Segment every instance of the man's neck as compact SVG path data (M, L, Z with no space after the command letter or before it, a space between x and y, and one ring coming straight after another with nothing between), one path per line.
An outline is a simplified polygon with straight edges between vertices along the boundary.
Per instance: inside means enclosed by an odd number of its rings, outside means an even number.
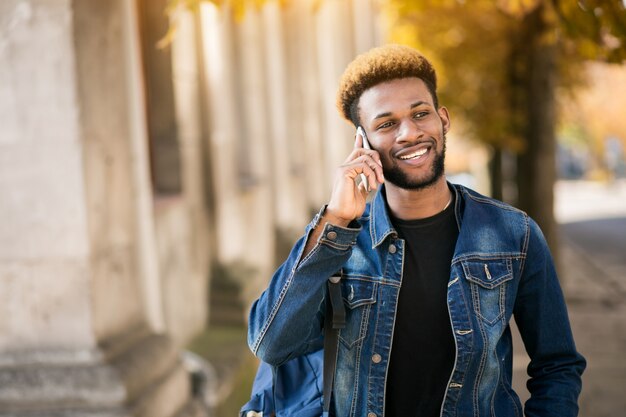
M403 189L393 184L387 183L385 185L387 202L392 215L398 219L409 220L413 220L427 218L436 215L445 209L451 200L451 192L448 187L445 176L442 176L436 183L426 188L418 190Z

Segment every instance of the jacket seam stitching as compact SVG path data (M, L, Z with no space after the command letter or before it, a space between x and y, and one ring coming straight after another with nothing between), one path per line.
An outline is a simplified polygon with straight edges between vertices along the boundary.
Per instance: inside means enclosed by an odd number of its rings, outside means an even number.
M526 261L527 257L530 237L531 229L530 231L529 217L525 214L524 219L526 232L524 238L522 245L522 253L520 265L519 269L520 277L523 275Z
M521 214L527 214L522 210L521 210L503 202L487 197L483 197L475 195L471 193L466 189L464 189L464 194L469 198L475 201L480 203L487 204L509 211L515 212Z
M326 239L321 239L318 243L318 245L324 245L335 249L342 250L347 250L354 246L356 242L352 241L346 244L333 242Z
M486 361L488 346L484 346L487 341L486 334L484 329L484 325L479 322L478 325L481 335L483 339L483 346L479 364L475 381L474 382L473 398L474 408L473 412L474 416L479 417L478 387L482 378ZM476 310L480 312L479 303L478 298L477 289L472 287L472 302Z
M518 406L517 402L516 402L514 397L511 394L511 390L508 388L511 387L511 380L506 379L507 373L502 371L502 365L499 360L500 373L504 376L499 379L499 384L511 402L515 413L515 417L520 417Z
M371 384L372 386L372 372L376 372L376 369L372 369L375 365L370 359L368 369L368 379L367 383L368 387L366 403L365 405L367 409L369 407L372 389ZM377 307L376 312L376 319L374 325L374 334L373 353L375 352L377 344L377 338L375 337L378 333L379 320L381 313L381 309ZM377 294L377 298L381 298L381 294ZM373 407L378 408L374 402ZM377 292L382 290L383 289L378 289ZM382 413L384 415L384 408Z
M471 253L463 255L457 257L452 261L451 265L455 265L462 262L467 261L479 260L486 261L490 261L505 260L525 258L527 254L518 252L491 252L487 253Z
M354 378L355 380L354 388L352 396L352 403L350 409L350 415L352 416L356 415L356 408L358 400L358 389L360 381L359 374L360 369L361 365L361 360L363 345L363 343L356 343L355 347L356 351L356 358ZM369 321L370 314L371 310L371 304L368 304L364 312L360 330L359 328L359 333L364 332L364 337L358 341L361 342L365 337L366 329L364 330L361 326L366 326Z

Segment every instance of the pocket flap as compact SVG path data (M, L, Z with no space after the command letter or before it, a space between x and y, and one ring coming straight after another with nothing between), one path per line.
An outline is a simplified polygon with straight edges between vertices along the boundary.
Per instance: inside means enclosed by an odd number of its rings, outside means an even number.
M363 305L376 303L376 292L378 284L374 282L356 279L344 278L342 280L342 297L347 307L352 309Z
M465 275L467 280L488 289L492 289L513 278L512 268L510 260L488 260L483 261L466 261L462 263Z

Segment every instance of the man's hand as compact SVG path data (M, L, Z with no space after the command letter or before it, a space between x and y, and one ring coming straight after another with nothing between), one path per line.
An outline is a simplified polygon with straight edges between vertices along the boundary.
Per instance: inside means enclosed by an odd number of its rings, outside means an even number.
M354 149L341 166L337 169L330 201L324 217L327 222L341 226L346 226L353 220L361 216L365 209L366 201L369 190L376 190L384 181L382 165L378 151L365 149L363 143L364 138L357 132ZM361 175L361 181L356 180Z
M307 241L302 257L306 257L314 248L324 228L325 223L346 227L352 221L360 217L364 213L368 191L377 189L384 181L382 166L378 152L363 148L363 137L357 133L354 148L350 155L336 171L334 183L330 201L323 216L320 220L320 224L313 231ZM364 180L360 182L356 180L360 176L364 176Z

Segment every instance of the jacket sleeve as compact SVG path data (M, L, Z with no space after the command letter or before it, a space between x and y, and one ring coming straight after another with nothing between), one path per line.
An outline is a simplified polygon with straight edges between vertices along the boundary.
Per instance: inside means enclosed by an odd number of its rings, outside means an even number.
M327 279L340 270L350 256L361 228L355 221L347 228L326 224L316 245L306 257L302 257L307 240L314 228L318 226L323 209L307 227L305 233L293 247L288 258L275 272L267 288L251 307L248 328L248 343L252 352L262 360L273 365L280 365L294 357L319 348L323 322L324 300Z
M514 315L530 360L527 371L530 378L526 385L531 395L525 406L525 415L529 417L543 417L547 416L574 417L578 415L578 399L581 389L581 377L586 365L585 359L578 353L574 342L564 298L547 244L543 235L536 223L529 219L529 233L527 237L527 249L515 306Z

